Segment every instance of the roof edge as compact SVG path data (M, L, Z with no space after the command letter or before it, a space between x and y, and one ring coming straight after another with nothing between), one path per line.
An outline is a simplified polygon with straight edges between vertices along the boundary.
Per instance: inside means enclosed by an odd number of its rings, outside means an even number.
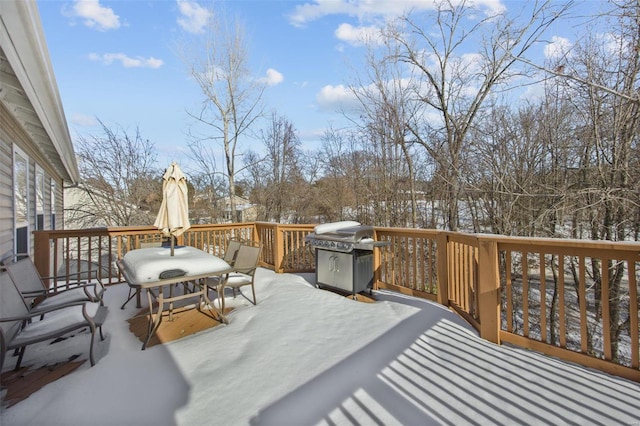
M79 183L80 177L74 150L51 62L36 2L32 0L21 0L19 1L0 1L0 39L4 50L11 63L15 73L59 157L65 169L66 175L62 177L72 183Z

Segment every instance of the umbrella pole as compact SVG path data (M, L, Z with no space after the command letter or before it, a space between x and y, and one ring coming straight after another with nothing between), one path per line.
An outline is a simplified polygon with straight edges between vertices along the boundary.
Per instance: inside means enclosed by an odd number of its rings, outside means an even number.
M170 247L171 247L170 251L170 255L173 256L174 256L174 239L173 235L170 236L171 240L171 244Z

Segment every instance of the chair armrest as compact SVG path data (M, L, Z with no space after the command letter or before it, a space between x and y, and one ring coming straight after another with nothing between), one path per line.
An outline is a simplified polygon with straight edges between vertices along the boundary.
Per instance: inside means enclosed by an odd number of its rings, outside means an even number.
M22 291L20 292L23 296L32 298L35 297L41 296L45 296L49 293L44 289L40 290L26 291Z
M108 312L108 308L105 306L101 306L94 317L94 322L95 320L96 325L101 326L103 325L106 319Z
M248 268L234 269L233 272L244 273L242 274L252 275L256 271L257 267L251 267L253 268Z
M55 283L57 287L65 287L69 288L85 286L86 285L91 284L90 282L85 280L69 281L68 282L65 280L66 276L60 276L58 277L43 277L42 280L49 280Z
M65 287L69 288L73 287L77 287L85 285L89 285L98 281L102 287L103 286L95 271L91 271L91 275L96 277L90 277L86 279L78 279L67 281L70 277L75 277L84 274L88 274L88 270L83 272L72 272L65 275L58 275L43 277L40 278L43 280L51 280L57 283L57 287ZM63 285L59 285L60 282L63 282Z
M58 279L77 276L84 274L89 274L89 271L83 271L79 272L70 272L64 275L56 275L52 276L42 277L42 279ZM95 275L95 278L97 278L97 271L91 271L91 275ZM84 281L93 279L91 277L87 279L83 279Z
M87 321L94 324L97 327L101 327L104 323L106 319L108 312L108 308L105 306L99 306L96 312L92 318L89 314L86 309L86 303L83 308L83 315Z
M105 287L101 280L97 279L94 281L90 282L66 283L60 286L56 285L56 287L48 290L43 290L42 296L48 296L53 295L80 288L84 290L85 293L89 299L96 299L102 302L102 296L105 290ZM89 294L91 289L93 294ZM28 297L34 297L33 295Z
M88 291L92 289L94 294L97 296L104 291L104 287L101 283L95 282L90 283L85 283L81 285L73 286L59 286L55 288L51 288L48 290L43 290L43 295L52 295L62 293L73 290L78 289L83 289L85 293L89 296ZM98 289L99 286L100 292Z
M34 317L38 317L45 314L68 308L68 307L79 306L84 310L86 309L86 304L89 302L72 302L67 304L47 308L40 310L36 312L30 312L27 314L21 316L11 317L6 317L0 318L0 322L24 321L30 319Z

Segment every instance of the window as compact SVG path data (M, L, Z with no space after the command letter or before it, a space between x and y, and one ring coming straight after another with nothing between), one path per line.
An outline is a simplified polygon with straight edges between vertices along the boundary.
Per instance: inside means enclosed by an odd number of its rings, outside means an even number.
M36 167L35 195L36 200L35 201L36 223L36 230L44 230L44 210L45 206L44 193L44 172L40 167Z
M53 230L57 229L56 228L56 183L54 179L51 179L50 190L51 194L50 195L50 212L51 224L50 228Z
M28 174L28 160L26 155L16 148L14 148L14 174L13 178L14 190L14 210L15 248L15 254L22 254L29 253L29 234L28 230L29 226L29 197Z

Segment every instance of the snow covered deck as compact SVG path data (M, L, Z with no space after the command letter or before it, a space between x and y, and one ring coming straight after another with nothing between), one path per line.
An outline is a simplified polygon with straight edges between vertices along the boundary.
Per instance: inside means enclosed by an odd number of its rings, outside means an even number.
M360 303L310 286L311 275L277 274L261 268L257 276L257 306L245 304L240 296L229 323L165 344L140 351L140 341L129 331L127 319L138 311L132 304L124 310L118 309L128 292L127 285L110 286L104 297L111 311L104 328L109 338L96 344L97 365L92 368L86 363L73 373L50 384L13 407L1 410L1 425L48 424L146 424L295 425L318 424L488 424L632 424L640 422L640 384L517 348L498 346L478 338L476 331L452 312L434 303L385 291L376 292L377 304ZM23 364L53 363L77 352L86 358L88 334L69 338L69 343L28 347ZM10 356L5 368L13 368Z

